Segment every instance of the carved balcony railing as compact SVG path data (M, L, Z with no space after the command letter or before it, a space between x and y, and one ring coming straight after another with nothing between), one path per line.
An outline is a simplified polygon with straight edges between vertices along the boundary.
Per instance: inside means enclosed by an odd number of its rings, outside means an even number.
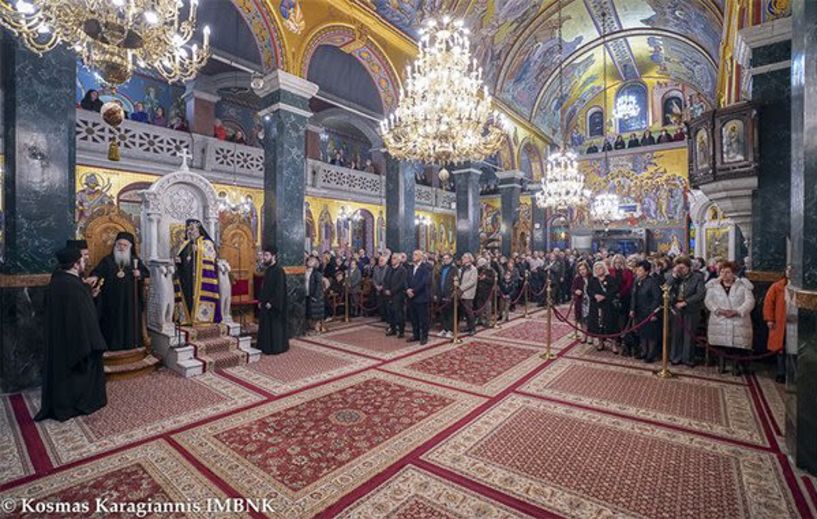
M306 172L307 194L318 196L338 197L378 204L382 203L385 196L385 189L384 178L380 175L329 164L309 158ZM450 212L454 209L455 194L439 189L417 184L415 192L417 208L428 210L432 209Z
M118 140L123 166L145 172L166 172L170 168L181 165L181 154L184 150L192 155L191 166L220 177L225 174L248 178L256 177L258 184L263 177L264 150L259 148L223 141L210 137L127 120L115 129L103 122L99 113L76 109L76 134L77 148L81 162L110 167L111 163L106 160L109 143L115 136Z

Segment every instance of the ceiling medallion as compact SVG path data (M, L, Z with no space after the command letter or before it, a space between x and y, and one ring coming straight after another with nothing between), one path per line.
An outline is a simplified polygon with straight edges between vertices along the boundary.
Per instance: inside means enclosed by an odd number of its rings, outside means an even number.
M505 120L498 112L492 109L492 99L483 83L482 73L471 53L467 29L463 27L463 21L444 16L441 20L428 19L420 32L419 56L412 66L408 66L405 79L405 89L401 88L398 108L380 123L380 131L388 152L396 158L444 165L450 163L481 160L495 153L502 143Z
M209 27L203 29L203 44L200 49L196 43L186 48L195 31L198 0L190 0L187 20L180 20L180 12L183 6L182 0L0 0L0 24L18 36L30 50L41 55L61 43L74 49L87 67L96 71L104 82L112 86L128 82L135 67L152 69L170 82L186 81L195 77L210 55Z

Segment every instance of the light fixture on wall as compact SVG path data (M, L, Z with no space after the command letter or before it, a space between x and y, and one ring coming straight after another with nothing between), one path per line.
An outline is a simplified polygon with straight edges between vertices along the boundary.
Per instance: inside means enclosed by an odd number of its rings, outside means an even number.
M87 67L97 71L105 82L113 86L129 81L135 67L150 68L170 82L186 81L195 77L210 56L209 27L204 27L202 48L195 44L187 48L195 31L198 0L190 0L187 19L179 20L183 0L0 0L0 24L19 37L29 49L41 55L62 43L75 51Z
M565 139L565 132L562 128L562 147L553 153L548 155L546 170L541 180L541 188L535 195L537 205L542 208L550 208L554 210L563 210L570 207L583 206L587 204L587 198L584 174L578 169L576 161L576 154L567 148L567 143ZM562 2L559 0L558 11L559 79L559 99L564 99L564 91L562 21ZM560 128L562 124L561 117L562 112L559 108Z
M424 215L417 214L414 220L415 226L427 226L431 225L432 221L431 219Z
M420 31L419 56L412 66L407 67L404 90L401 86L398 107L381 122L380 131L388 152L395 158L444 165L450 163L481 160L495 153L501 145L506 127L506 120L499 112L492 109L492 99L483 83L482 72L471 52L468 31L462 21L444 15L441 19L429 19Z

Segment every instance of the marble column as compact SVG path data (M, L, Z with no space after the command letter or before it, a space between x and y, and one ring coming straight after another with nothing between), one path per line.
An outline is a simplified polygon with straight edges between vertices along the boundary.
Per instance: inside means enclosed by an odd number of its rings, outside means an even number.
M309 109L309 99L317 93L318 86L303 79L280 70L276 70L265 78L263 89L255 92L262 98L264 108L259 113L264 123L265 138L263 142L265 154L264 165L264 198L262 243L277 248L279 262L287 273L289 335L294 336L303 335L305 318L304 247L305 240L304 209L306 161L306 135L308 119L312 115Z
M457 231L456 252L457 258L466 252L478 253L480 248L479 234L480 230L480 190L479 179L482 171L469 165L468 167L452 171L456 192L456 227Z
M794 0L792 4L791 131L792 154L791 159L791 262L793 266L791 285L796 295L796 308L789 311L796 320L795 330L787 335L787 351L796 353L796 369L788 369L787 382L793 384L796 394L795 403L787 406L786 429L787 442L798 466L817 475L817 141L812 133L817 121L817 3L812 0Z
M502 254L506 256L510 256L512 252L512 245L514 224L518 215L519 203L522 186L522 179L525 177L524 172L511 170L511 171L496 172L501 199L501 216Z
M752 69L756 70L752 76L752 102L757 105L759 123L758 128L758 144L760 151L757 185L752 201L752 239L750 245L753 271L775 273L774 277L779 277L786 265L786 238L789 224L790 200L781 194L790 190L790 177L780 172L789 171L791 163L791 149L789 145L791 130L791 68L788 62L791 56L791 40L771 42L758 42L752 49ZM763 275L756 275L754 281L762 281Z
M4 160L2 189L4 221L0 246L0 307L2 322L0 353L0 392L16 391L40 383L45 344L44 332L45 290L55 264L54 252L65 245L65 240L74 236L75 142L75 110L76 58L70 51L60 46L40 57L29 51L8 33L3 33L0 42L2 57L3 150Z
M422 164L398 160L386 155L385 199L386 211L386 245L388 249L409 254L416 248L415 211L416 181L415 176L416 172L422 170Z

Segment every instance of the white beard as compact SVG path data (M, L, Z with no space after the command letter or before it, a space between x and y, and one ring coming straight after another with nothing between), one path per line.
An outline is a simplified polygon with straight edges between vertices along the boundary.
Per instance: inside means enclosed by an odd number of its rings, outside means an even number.
M121 268L125 268L130 267L132 263L131 250L123 251L114 250L113 252L115 261L117 265Z

